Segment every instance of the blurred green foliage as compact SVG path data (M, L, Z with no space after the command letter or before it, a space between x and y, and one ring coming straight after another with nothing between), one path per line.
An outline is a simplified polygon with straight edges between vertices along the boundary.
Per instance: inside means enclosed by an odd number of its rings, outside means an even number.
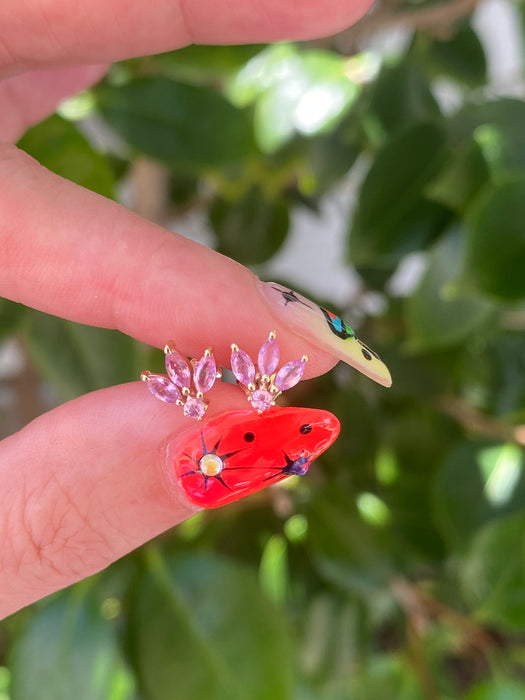
M12 700L317 700L521 700L525 695L525 368L525 101L498 96L489 89L484 48L467 19L439 37L415 30L405 48L385 57L372 50L343 56L336 41L317 46L195 47L115 65L101 84L25 134L20 145L51 170L110 197L142 156L163 164L170 180L171 208L203 208L219 250L261 271L287 239L293 207L318 208L323 197L350 173L358 186L356 211L349 222L345 265L361 274L362 292L356 306L338 310L350 319L364 318L360 333L383 357L393 373L393 388L387 391L346 368L305 385L301 401L334 411L342 421L342 436L305 478L239 504L202 514L91 579L11 617L2 627L0 697ZM3 301L0 307L0 337L18 336L43 379L64 399L98 387L136 378L148 350L117 333L82 327ZM94 116L118 134L120 146L107 152L86 136L81 118ZM411 254L425 269L407 297L396 295L391 279ZM359 305L370 291L380 296L382 315L369 318ZM435 80L444 81L455 96L455 107L442 109Z

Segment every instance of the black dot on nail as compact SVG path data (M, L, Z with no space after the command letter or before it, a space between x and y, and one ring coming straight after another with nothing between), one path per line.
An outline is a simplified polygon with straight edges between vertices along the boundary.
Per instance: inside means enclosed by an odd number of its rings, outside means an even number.
M361 349L362 353L362 354L367 361L371 361L372 359L372 355L367 349L363 348Z
M254 441L255 437L254 433L250 432L248 432L244 434L244 440L249 443Z
M312 426L309 424L304 424L300 426L300 433L304 435L309 434L312 430Z

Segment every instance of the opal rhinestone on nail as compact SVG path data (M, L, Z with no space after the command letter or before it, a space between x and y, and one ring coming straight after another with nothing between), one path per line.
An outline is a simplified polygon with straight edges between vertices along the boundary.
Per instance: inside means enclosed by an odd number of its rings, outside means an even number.
M234 344L232 346L231 364L232 370L240 386L245 390L248 400L254 409L261 413L267 410L274 405L277 398L282 392L295 386L303 377L308 357L305 355L301 358L287 363L276 373L280 357L280 350L276 340L276 335L273 330L259 350L257 364L258 372L254 363L247 353Z

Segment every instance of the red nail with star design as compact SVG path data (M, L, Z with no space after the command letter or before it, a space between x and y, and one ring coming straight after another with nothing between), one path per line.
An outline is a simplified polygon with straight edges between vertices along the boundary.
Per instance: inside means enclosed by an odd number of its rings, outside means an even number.
M169 467L190 502L205 508L215 508L239 499L293 475L300 476L306 474L312 462L332 444L339 434L340 426L338 419L328 411L318 409L274 406L260 415L251 410L232 411L223 414L185 435L168 448Z

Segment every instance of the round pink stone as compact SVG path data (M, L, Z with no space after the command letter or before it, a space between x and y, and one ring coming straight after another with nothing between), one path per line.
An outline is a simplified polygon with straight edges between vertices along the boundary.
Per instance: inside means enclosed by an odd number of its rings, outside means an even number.
M253 392L250 399L252 407L258 411L264 411L270 408L273 402L274 397L269 391L260 389Z
M185 416L190 418L197 419L201 419L204 415L206 411L206 405L202 399L190 397L185 401L183 412Z

